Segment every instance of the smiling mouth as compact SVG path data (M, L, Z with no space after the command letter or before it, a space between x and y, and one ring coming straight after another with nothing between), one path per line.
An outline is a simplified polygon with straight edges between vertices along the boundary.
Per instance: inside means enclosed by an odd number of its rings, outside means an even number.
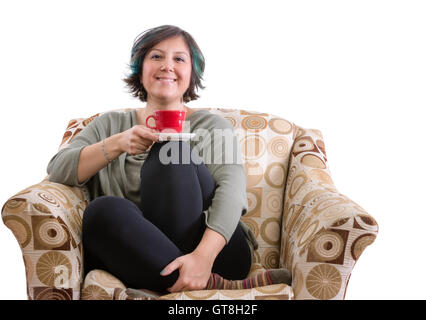
M162 82L166 82L171 83L176 82L176 79L168 78L163 78L157 77L156 80Z

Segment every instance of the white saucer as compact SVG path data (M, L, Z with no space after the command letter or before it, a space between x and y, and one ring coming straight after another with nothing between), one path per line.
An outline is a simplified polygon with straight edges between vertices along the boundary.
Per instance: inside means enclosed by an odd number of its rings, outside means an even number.
M163 133L157 133L160 142L165 141L187 141L195 137L196 134L194 133L167 133L161 132Z

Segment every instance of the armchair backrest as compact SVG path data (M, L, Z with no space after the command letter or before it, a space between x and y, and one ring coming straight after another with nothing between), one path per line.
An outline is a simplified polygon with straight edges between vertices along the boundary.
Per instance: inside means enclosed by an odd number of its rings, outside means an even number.
M280 117L271 114L231 109L210 109L210 112L222 116L231 122L238 136L241 146L247 181L248 212L242 219L255 234L259 247L255 252L255 263L259 263L266 268L278 268L280 259L281 225L283 213L284 190L286 183L290 154L297 129L294 124Z
M236 109L212 108L204 108L215 114L222 116L232 124L238 137L241 147L247 180L247 195L249 208L247 213L242 219L254 233L259 244L259 248L255 252L254 263L259 263L266 268L275 268L279 267L280 255L281 225L283 214L284 188L285 188L291 149L298 129L296 125L282 118L271 114L252 112ZM73 119L69 123L59 149L66 147L69 143L85 126L102 113L99 113L88 118ZM128 111L131 109L119 109L111 111L122 112Z

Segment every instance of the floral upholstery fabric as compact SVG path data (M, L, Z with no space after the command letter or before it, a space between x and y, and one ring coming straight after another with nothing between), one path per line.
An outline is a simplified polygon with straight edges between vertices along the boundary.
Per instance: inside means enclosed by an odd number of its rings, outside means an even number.
M249 276L265 269L284 267L291 271L293 279L292 286L281 284L242 290L205 290L176 293L161 296L144 288L126 288L120 280L103 270L93 270L83 279L83 269L81 233L82 214L90 199L87 188L71 187L44 180L23 190L9 199L2 208L3 223L13 232L21 248L27 276L27 294L29 299L108 299L127 300L172 299L176 300L197 299L343 299L353 267L366 247L374 242L378 232L378 226L374 218L358 205L336 189L330 175L323 138L319 130L302 128L278 116L235 109L207 108L210 112L224 117L233 125L240 142L247 179L248 212L242 219L254 233L259 244L254 256L253 266ZM70 120L59 148L64 148L99 113L91 117Z

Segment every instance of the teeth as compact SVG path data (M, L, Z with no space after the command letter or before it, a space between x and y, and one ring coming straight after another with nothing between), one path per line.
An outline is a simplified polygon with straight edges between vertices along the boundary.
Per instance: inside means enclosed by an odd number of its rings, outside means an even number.
M157 80L165 81L174 82L175 80L176 79L171 79L161 78L157 78Z

